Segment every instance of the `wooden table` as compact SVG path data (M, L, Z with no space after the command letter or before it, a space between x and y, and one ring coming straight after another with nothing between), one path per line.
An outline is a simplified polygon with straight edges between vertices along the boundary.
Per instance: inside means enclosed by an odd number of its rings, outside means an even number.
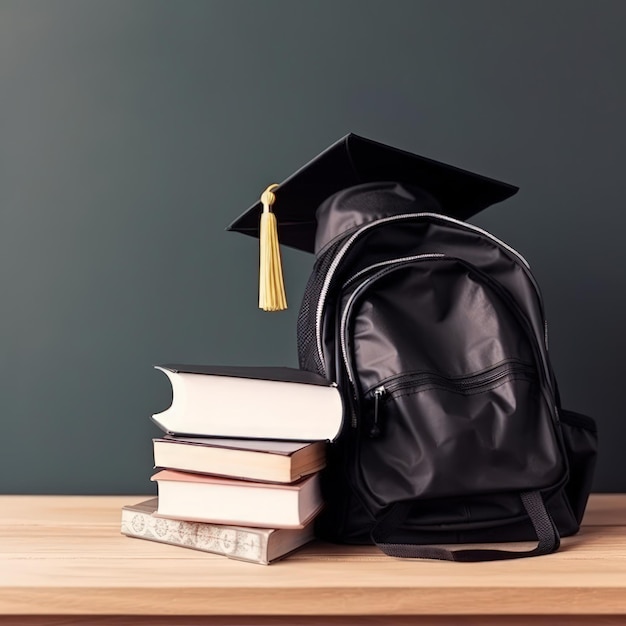
M0 625L24 626L63 625L182 625L355 624L420 624L433 625L558 624L626 624L626 495L592 495L582 531L575 537L564 539L561 551L553 555L516 561L470 564L429 561L405 561L384 556L374 547L340 547L316 543L271 566L251 564L192 550L122 536L119 531L121 507L141 500L142 496L0 496Z

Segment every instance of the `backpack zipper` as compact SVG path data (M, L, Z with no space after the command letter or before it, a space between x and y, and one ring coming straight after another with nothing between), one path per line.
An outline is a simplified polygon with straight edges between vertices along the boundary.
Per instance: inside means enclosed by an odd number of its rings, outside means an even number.
M514 360L508 360L486 371L462 377L449 377L432 372L418 372L406 374L378 385L373 389L374 409L373 421L369 431L370 438L376 438L380 436L383 426L380 409L386 397L404 389L418 389L419 387L440 388L463 394L469 394L479 389L493 387L498 383L517 374L531 374L535 370L528 364ZM362 394L367 398L371 391ZM355 428L359 423L354 423Z
M543 318L543 301L536 281L530 270L530 265L522 255L513 248L490 233L481 228L444 215L430 212L420 212L422 213L403 214L380 219L365 225L351 235L344 245L339 249L328 270L321 289L316 311L315 324L316 346L320 362L326 370L322 346L321 332L322 320L325 302L333 276L342 260L356 239L371 228L390 222L416 218L433 218L459 226L469 231L480 233L518 258L522 263L536 291L542 310ZM548 332L544 318L544 326ZM544 341L548 340L546 335Z
M383 397L388 393L386 387L383 385L381 385L374 390L374 414L373 423L369 433L370 438L377 438L381 433L381 429L379 421L379 408ZM358 424L355 423L355 428Z
M374 396L389 393L394 393L400 390L432 383L439 386L463 392L470 391L497 382L508 374L532 371L532 365L516 359L508 359L480 372L463 376L456 376L452 377L432 372L414 372L391 378L384 382L374 387L373 392ZM368 390L364 395L371 394L372 390Z
M362 276L378 268L381 268L392 264L424 258L444 258L447 256L442 253L424 253L422 254L395 258L379 262L369 266L361 270L347 280L344 284L344 288L348 287L354 282Z

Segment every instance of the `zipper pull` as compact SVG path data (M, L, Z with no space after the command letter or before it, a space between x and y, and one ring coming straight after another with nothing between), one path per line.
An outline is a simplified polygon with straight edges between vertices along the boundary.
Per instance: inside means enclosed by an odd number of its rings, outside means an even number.
M369 434L370 438L378 438L381 434L381 430L379 420L379 406L383 396L385 395L386 391L385 387L381 385L374 390L374 414L373 423L370 429Z

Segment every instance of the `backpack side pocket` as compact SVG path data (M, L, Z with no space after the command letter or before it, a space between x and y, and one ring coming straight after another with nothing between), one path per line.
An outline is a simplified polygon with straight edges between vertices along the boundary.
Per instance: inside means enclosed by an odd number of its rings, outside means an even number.
M563 437L569 468L569 478L565 488L565 492L572 510L578 523L581 523L589 495L591 491L597 456L597 428L594 420L588 416L561 408L560 414Z

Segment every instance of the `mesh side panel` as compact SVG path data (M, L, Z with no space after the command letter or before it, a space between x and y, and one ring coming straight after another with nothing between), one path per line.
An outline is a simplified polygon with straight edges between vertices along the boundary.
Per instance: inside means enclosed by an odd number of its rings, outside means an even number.
M326 275L335 257L335 253L343 242L339 241L330 248L316 261L306 286L297 321L297 340L299 367L304 370L311 371L325 376L325 368L317 352L316 337L316 315L317 307Z

